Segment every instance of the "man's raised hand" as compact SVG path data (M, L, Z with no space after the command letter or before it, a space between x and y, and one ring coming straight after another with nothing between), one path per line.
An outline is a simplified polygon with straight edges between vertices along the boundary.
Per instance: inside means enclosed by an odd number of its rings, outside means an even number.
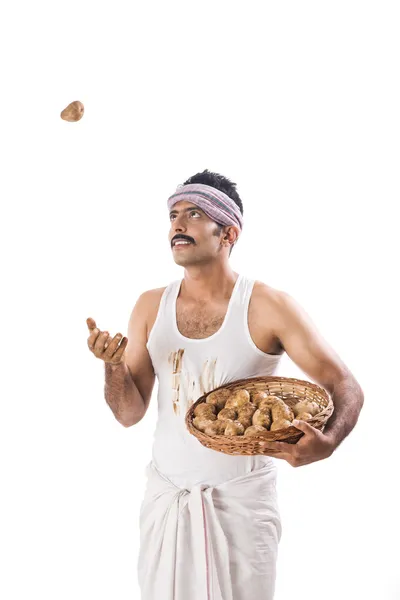
M90 334L87 340L88 346L91 351L96 357L101 359L106 363L114 365L122 363L125 361L125 355L124 353L129 339L118 332L112 339L108 331L101 332L97 327L94 319L88 318L86 321Z

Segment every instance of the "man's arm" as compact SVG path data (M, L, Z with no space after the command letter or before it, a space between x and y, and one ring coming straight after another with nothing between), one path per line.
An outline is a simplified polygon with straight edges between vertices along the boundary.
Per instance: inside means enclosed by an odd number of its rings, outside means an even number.
M324 430L324 435L329 436L335 449L353 429L358 419L364 400L364 395L361 387L349 369L322 336L304 309L288 294L282 291L277 291L274 301L274 333L293 362L316 383L328 391L332 398L335 410Z
M155 375L150 357L146 347L147 339L147 318L151 291L143 293L138 299L130 316L128 327L128 342L125 352L125 361L117 365L105 364L105 399L118 421L126 427L136 424L144 417L149 405L155 381Z
M105 362L105 379L104 394L106 402L112 411L117 421L126 427L138 422L144 417L144 403L141 395L133 380L131 373L125 361L115 365Z

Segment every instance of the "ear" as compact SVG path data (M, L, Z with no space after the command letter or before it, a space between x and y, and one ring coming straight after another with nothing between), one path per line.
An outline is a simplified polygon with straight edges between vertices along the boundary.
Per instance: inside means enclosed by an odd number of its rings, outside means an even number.
M237 241L239 236L239 228L235 226L227 226L227 228L225 232L224 239L230 241L233 246Z

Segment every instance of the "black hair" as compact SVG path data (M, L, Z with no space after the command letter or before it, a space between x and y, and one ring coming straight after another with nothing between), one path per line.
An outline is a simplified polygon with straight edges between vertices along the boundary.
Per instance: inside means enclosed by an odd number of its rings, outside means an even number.
M242 215L243 215L243 206L242 201L236 189L236 184L226 177L218 173L210 172L207 168L205 170L194 175L185 181L183 185L199 183L211 186L223 192L232 199L239 208ZM221 232L223 226L217 223L219 232ZM232 252L233 246L231 246L230 253Z

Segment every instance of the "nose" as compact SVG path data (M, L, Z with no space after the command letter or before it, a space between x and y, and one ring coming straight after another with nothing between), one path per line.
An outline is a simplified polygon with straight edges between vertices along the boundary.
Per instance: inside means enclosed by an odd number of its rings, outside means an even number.
M169 238L171 244L174 237L179 234L185 234L185 229L186 229L182 220L179 216L176 216L171 224Z
M184 226L178 225L173 228L174 234L175 236L177 233L181 233L186 231L186 228Z
M176 233L179 232L186 231L187 228L185 224L184 215L180 215L176 216L172 224L172 228Z

